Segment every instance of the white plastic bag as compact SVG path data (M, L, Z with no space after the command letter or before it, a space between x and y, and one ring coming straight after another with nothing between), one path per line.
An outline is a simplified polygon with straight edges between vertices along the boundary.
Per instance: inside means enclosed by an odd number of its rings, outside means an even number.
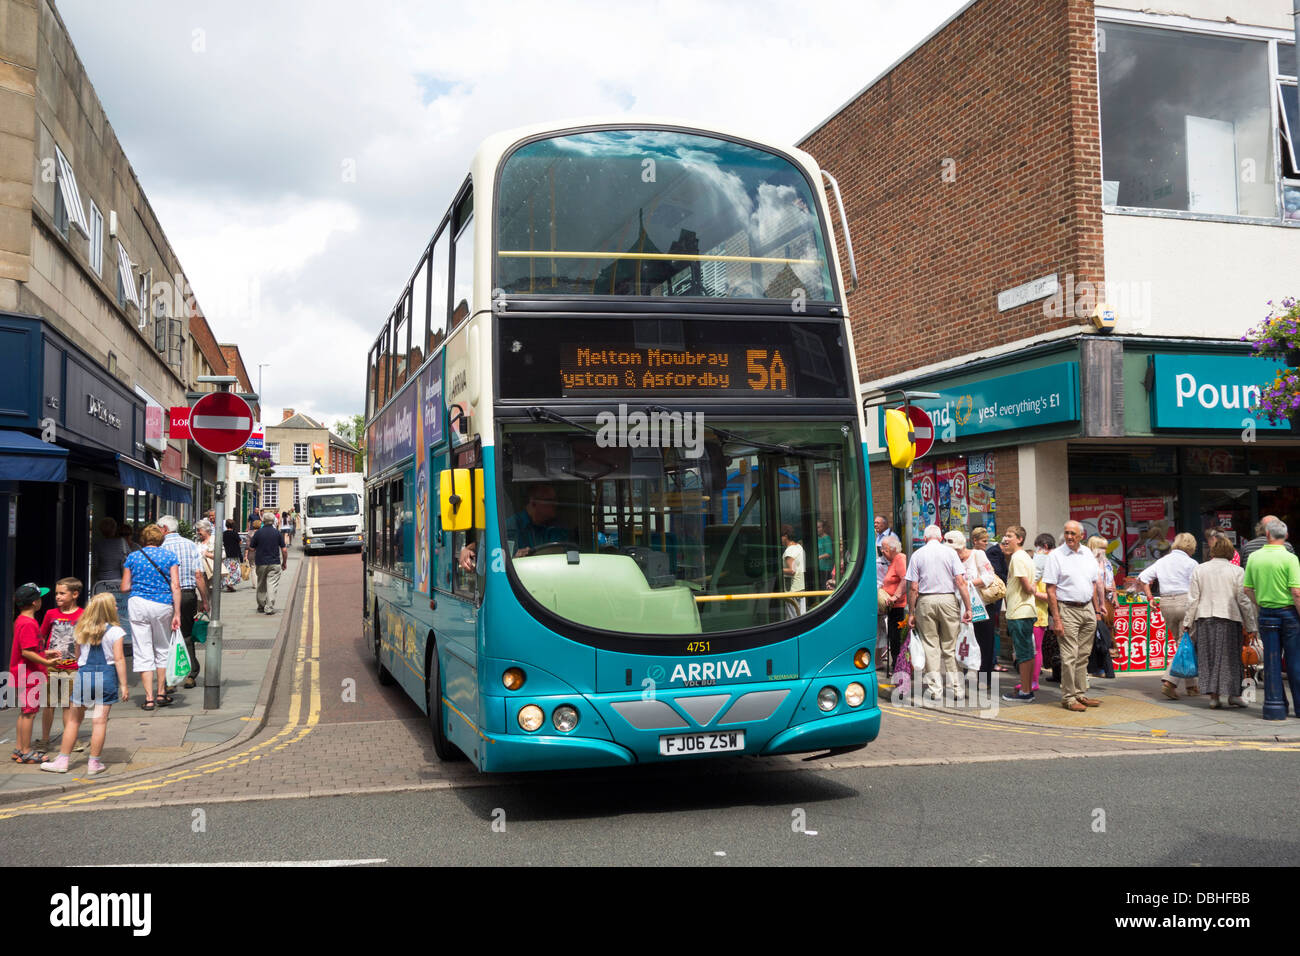
M963 623L959 633L957 651L958 661L966 668L971 671L978 671L982 663L982 657L973 625L969 623Z
M192 664L181 630L172 631L168 652L166 674L166 681L169 686L175 686L185 679L192 671Z
M915 673L924 671L925 667L925 653L923 645L916 633L914 629L909 632L909 647L912 666Z

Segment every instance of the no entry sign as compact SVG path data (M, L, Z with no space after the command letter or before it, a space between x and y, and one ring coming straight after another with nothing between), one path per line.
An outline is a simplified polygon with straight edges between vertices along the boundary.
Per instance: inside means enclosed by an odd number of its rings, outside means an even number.
M245 400L232 393L224 392L214 392L201 398L192 406L190 416L190 437L203 449L213 454L227 454L242 448L252 432L254 423L251 409Z
M904 409L913 426L913 431L915 438L915 459L920 459L932 449L934 442L934 432L933 423L928 413L919 407L908 405Z

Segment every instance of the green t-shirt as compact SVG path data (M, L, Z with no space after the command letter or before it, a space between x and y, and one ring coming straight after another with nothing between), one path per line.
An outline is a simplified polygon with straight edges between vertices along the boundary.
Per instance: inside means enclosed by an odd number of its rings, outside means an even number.
M1262 608L1284 608L1294 605L1290 588L1300 588L1300 558L1289 552L1281 545L1269 544L1252 553L1247 560L1243 586L1254 590L1257 601Z
M828 571L832 569L833 559L832 549L833 545L831 536L827 535L817 536L818 560L818 567L820 571Z

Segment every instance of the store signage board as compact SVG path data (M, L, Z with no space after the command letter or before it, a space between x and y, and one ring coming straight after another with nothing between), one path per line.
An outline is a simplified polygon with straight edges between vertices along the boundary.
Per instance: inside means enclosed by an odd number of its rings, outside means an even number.
M1259 396L1263 387L1274 380L1278 372L1286 367L1282 362L1248 355L1204 354L1155 354L1154 358L1154 386L1151 397L1152 428L1160 428L1241 430L1251 420L1257 429L1290 430L1289 422L1282 420L1274 425L1258 408Z
M245 400L230 392L213 392L197 400L191 410L190 421L191 439L202 448L212 454L226 454L243 448L252 432L254 423L251 409Z
M168 437L174 440L185 440L190 438L189 425L189 419L191 410L189 406L177 406L169 408L169 420Z
M932 420L936 441L957 441L972 436L1079 420L1079 378L1077 362L1063 362L967 384L936 389L927 385L917 386L938 393L939 398L919 400L913 403L925 410ZM879 447L885 447L882 416L878 416Z

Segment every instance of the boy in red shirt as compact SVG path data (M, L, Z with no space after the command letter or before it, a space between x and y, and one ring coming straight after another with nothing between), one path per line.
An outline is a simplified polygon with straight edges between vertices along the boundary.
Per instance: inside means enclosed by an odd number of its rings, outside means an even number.
M10 757L17 763L40 763L45 755L31 748L31 738L36 714L41 709L47 664L52 661L40 651L41 639L36 617L47 589L28 582L16 589L14 601L19 613L14 624L14 640L9 669L14 681L13 685L20 696L20 714L17 724L17 747Z
M63 727L67 728L73 681L75 677L80 649L75 640L75 624L84 611L77 603L84 585L77 578L67 577L56 582L54 595L56 607L46 612L40 627L41 651L52 659L47 677L47 691L45 705L42 710L42 738L34 743L34 750L49 751L49 741L55 708L61 705L63 713ZM74 749L84 750L84 744Z

